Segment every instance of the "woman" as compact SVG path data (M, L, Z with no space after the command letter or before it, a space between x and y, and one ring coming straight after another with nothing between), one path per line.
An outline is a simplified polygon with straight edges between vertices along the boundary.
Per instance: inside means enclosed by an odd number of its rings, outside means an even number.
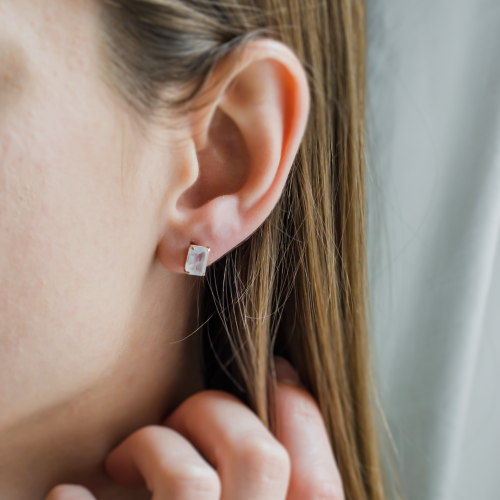
M383 499L370 393L366 339L363 216L363 6L361 1L245 0L212 1L204 0L1 0L0 5L0 175L0 409L0 499L143 499L153 493L155 499Z

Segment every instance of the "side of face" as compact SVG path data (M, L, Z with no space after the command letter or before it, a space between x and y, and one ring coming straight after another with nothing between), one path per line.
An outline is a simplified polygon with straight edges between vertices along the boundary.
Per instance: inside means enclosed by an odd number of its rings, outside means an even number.
M169 371L179 363L182 348L170 347L173 342L193 330L196 293L192 278L182 275L187 251L191 241L211 248L209 264L232 249L258 228L278 201L307 123L309 96L306 75L296 56L283 45L269 40L255 41L242 52L231 54L217 67L209 83L210 103L172 122L140 120L107 80L98 2L91 0L0 0L0 409L0 429L27 416L46 411L77 397L121 370L123 393L140 393L139 386L150 387L153 380L169 378ZM133 372L139 358L147 359L148 373Z
M132 318L150 313L153 321L160 303L167 309L168 278L155 282L151 271L157 240L157 199L163 195L154 186L158 184L154 164L146 162L148 147L125 108L102 79L96 6L93 2L48 0L0 0L0 367L0 427L23 416L57 404L83 391L112 370L130 344ZM150 301L139 300L138 290L143 287L145 276L149 276ZM182 284L175 283L175 288L182 293Z

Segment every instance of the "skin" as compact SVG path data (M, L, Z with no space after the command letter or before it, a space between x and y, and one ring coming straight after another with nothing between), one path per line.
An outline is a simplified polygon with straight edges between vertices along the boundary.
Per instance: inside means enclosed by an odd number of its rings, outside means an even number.
M229 395L204 390L198 335L190 335L196 328L197 280L182 273L188 246L192 241L210 247L210 264L251 234L269 214L281 192L306 125L309 103L306 76L297 58L282 44L264 40L251 43L245 51L229 55L217 68L209 85L209 104L183 116L139 118L110 84L106 72L98 4L90 0L0 0L0 497L15 500L75 500L94 497L101 500L150 498L145 486L133 489L144 481L156 499L307 499L322 491L326 498L342 499L342 487L319 413L285 361L277 401L279 432L274 438L247 408ZM80 486L54 486L69 482Z

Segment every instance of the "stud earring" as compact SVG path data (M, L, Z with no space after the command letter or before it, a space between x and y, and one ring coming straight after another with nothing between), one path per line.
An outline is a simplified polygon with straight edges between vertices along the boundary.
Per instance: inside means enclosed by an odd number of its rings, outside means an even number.
M190 275L201 276L205 275L209 252L210 252L210 248L193 244L190 244L185 264L185 273Z

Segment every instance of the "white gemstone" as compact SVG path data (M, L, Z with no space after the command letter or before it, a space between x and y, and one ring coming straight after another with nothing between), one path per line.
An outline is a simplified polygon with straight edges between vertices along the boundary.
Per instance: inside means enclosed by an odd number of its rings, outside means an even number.
M210 249L206 247L195 245L190 245L185 265L185 270L187 274L199 276L204 276L205 274L208 256Z

